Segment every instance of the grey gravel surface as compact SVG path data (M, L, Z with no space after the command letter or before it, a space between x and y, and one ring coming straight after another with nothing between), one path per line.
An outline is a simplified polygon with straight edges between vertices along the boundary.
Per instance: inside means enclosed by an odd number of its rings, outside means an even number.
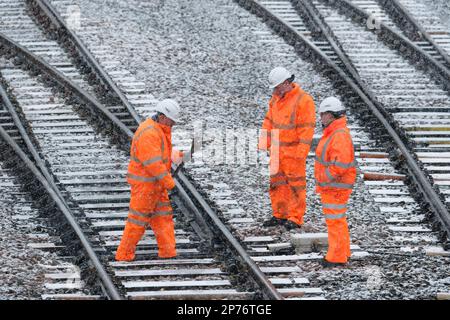
M447 0L416 0L417 2L425 4L431 8L432 8L434 12L436 12L442 23L447 29L450 33L450 2Z
M0 181L2 185L0 195L0 300L21 299L40 299L42 294L47 290L44 287L44 275L49 272L44 266L52 265L55 266L64 263L56 253L32 248L29 244L38 242L41 240L35 235L45 233L45 227L37 216L37 211L33 209L29 209L31 202L25 195L19 195L20 189L11 176L8 176L6 172L0 166ZM14 184L6 188L5 184Z
M184 125L177 129L189 128L191 121L201 119L207 128L223 129L228 128L259 128L266 111L270 92L266 81L268 73L274 66L281 64L291 69L297 76L297 80L317 101L334 94L330 81L317 74L312 65L298 58L293 52L286 51L286 56L278 55L273 44L260 42L253 29L268 30L262 22L229 0L205 1L169 0L153 2L139 1L122 2L77 0L72 2L81 6L82 17L99 28L83 40L109 46L112 52L135 77L148 84L150 92L158 99L173 97L182 103ZM411 258L397 255L398 250L393 250L394 254L383 254L379 260L376 254L359 262L353 260L348 269L325 271L315 262L298 263L313 284L319 285L327 291L326 297L333 299L403 299L412 298L433 299L437 291L449 287L442 279L448 278L450 270L448 258L430 258L419 255ZM215 179L225 182L231 186L236 200L260 222L271 215L267 187L267 173L261 166L228 164L209 166ZM386 215L382 215L360 178L351 201L350 222L353 243L376 250L379 245L383 251L391 244L399 245L387 228L385 222ZM308 167L308 210L306 221L308 231L324 231L325 227L320 208L319 200L312 190L312 160ZM212 139L206 139L207 147L212 147ZM362 138L367 137L367 133L361 133ZM288 238L289 234L285 233L281 236Z

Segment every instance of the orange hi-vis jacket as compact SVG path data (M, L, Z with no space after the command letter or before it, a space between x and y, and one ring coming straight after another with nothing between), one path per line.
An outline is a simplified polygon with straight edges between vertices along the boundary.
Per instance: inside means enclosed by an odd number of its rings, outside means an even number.
M175 183L170 173L171 165L172 148L171 137L171 128L156 122L151 119L146 119L138 128L133 138L130 152L131 156L128 168L127 179L130 184L145 184L149 186L153 186L157 189L174 189Z
M315 125L316 118L314 102L312 98L300 88L298 84L293 83L293 89L282 98L277 96L273 96L269 103L269 109L264 120L262 127L263 131L260 138L259 145L259 149L268 150L273 146L279 146L279 151L280 159L287 158L306 158L311 146ZM273 131L278 129L278 133Z
M324 191L338 191L342 190L351 191L356 180L356 166L354 152L354 148L349 130L347 127L347 120L345 116L334 121L324 130L323 135L316 149L315 173L316 185L316 192L321 193Z

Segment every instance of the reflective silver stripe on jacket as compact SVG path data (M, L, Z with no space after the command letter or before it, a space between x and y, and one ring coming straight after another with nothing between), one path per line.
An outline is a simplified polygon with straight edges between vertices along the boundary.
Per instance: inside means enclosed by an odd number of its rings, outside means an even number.
M128 218L127 221L133 224L139 225L140 226L145 227L149 224L148 223L138 220L130 218Z
M168 159L162 159L162 157L158 156L150 159L143 162L140 161L137 157L131 156L130 159L131 160L139 163L144 166L145 166L149 165L158 161L162 161L164 163L168 163Z
M142 162L142 165L145 166L152 164L159 161L163 161L162 157L161 156L158 156L154 157Z
M325 219L328 220L338 220L336 219L346 218L347 216L346 212L341 214L325 214Z
M131 214L146 218L154 212L140 212L136 210L130 208L129 210L129 214L130 212Z
M173 213L173 211L162 211L160 212L156 212L149 218L153 218L159 216L163 216L172 215Z
M325 172L327 176L330 181L330 182L335 180L335 177L330 173L332 172L330 172L328 167L326 167Z
M154 157L144 161L142 161L136 157L136 144L139 140L143 134L145 132L151 129L156 129L153 125L149 125L149 126L140 131L138 135L133 139L134 145L130 159L131 160L139 163L144 166L145 166L149 165L158 161L162 161L163 163L167 163L170 161L166 158L164 158L165 145L164 141L164 137L161 137L161 156Z
M171 204L170 202L158 202L156 206L156 208L168 206L172 205Z
M312 140L302 139L298 139L300 140L289 142L279 141L277 140L273 141L273 144L276 146L284 146L288 147L291 146L295 146L301 144L311 145L312 144Z
M273 128L276 129L287 130L291 130L301 128L305 128L309 127L311 128L315 128L315 124L313 123L295 124L284 124L276 123L272 121Z
M353 189L354 184L349 184L333 182L329 183L325 182L318 182L318 185L321 187L332 187L342 189Z
M329 162L323 161L319 158L316 155L315 160L325 166L328 166L332 165L346 169L348 169L356 166L356 161L354 161L350 163L344 163L336 161L334 162Z
M136 157L132 155L130 158L130 160L140 163L142 162Z
M139 176L132 174L128 173L127 176L127 178L143 182L156 182L161 180L166 176L168 175L168 172L166 172L154 177L147 177Z
M347 209L347 204L333 204L323 203L323 208L330 209L336 209L338 210L343 209Z
M325 161L325 157L327 152L327 150L332 138L338 133L341 132L346 133L346 130L342 129L337 129L339 130L334 131L330 137L327 140L324 145L320 158L316 156L316 161L317 161L323 165L326 166L334 165L335 166L341 167L346 169L351 168L356 166L356 162L354 160L350 163L344 163L336 161L335 162L331 162Z
M294 109L291 115L290 123L292 124L296 124L295 123L297 112L297 108L300 103L302 99L306 94L304 91L298 98L297 97L296 103L294 107Z

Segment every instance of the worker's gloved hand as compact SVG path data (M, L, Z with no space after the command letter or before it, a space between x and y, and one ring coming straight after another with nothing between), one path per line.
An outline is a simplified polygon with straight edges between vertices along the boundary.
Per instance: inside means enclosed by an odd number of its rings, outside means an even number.
M180 165L184 160L183 161L184 153L182 151L174 150L172 153L172 162L176 165Z
M166 177L161 180L161 184L164 189L169 190L173 189L175 186L175 182L171 176L172 175L167 175Z
M172 158L173 163L177 165L177 166L184 162L185 163L190 161L192 156L192 155L190 151L186 152L177 151L179 152L174 152Z

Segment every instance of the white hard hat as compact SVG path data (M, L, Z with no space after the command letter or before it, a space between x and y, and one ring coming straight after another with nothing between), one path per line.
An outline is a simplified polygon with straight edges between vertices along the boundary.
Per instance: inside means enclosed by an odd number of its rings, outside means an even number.
M340 100L334 97L329 97L325 99L324 99L320 105L319 109L319 113L330 112L336 112L343 111L346 109L345 108Z
M166 99L159 102L158 103L156 107L155 111L159 112L163 114L167 117L176 122L180 122L180 107L178 103L174 100L170 99Z
M269 77L269 84L270 88L274 88L282 83L286 80L294 76L293 75L292 73L291 73L286 69L282 67L276 67L270 72Z

